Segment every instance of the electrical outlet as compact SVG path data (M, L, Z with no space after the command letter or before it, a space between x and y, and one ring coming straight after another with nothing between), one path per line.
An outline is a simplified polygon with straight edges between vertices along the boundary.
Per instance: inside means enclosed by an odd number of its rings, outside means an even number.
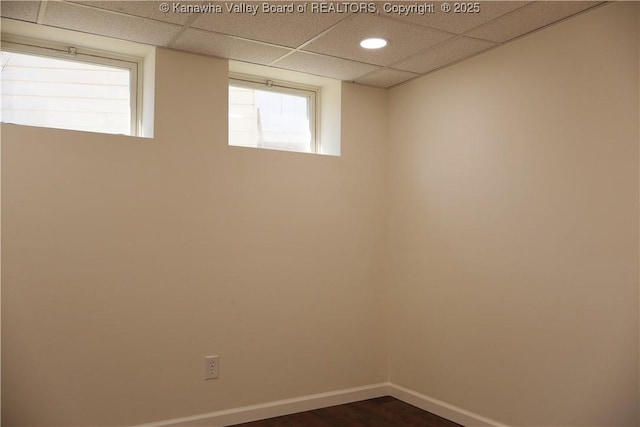
M220 367L219 365L220 359L219 355L209 356L205 357L205 380L217 379L219 376Z

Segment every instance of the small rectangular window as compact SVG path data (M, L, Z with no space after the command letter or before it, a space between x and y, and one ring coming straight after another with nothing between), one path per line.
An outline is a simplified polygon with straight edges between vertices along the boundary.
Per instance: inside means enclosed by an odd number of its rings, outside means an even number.
M5 123L117 134L136 135L138 127L137 94L137 62L78 52L76 48L64 47L38 46L24 44L4 43L0 54L1 106L0 120Z
M316 122L315 117L316 91L312 88L304 88L291 84L245 77L230 79L229 88L229 145L311 153L317 153Z

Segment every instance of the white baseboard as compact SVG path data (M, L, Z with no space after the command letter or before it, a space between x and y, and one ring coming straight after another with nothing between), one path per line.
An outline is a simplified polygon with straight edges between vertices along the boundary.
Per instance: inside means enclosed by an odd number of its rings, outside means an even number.
M135 427L185 427L189 426L208 427L219 427L248 422L285 415L327 407L369 399L388 395L388 382L366 386L311 395L295 398L207 413L193 416L155 422L134 426Z
M416 392L395 384L389 382L388 387L388 395L439 416L467 427L509 427L499 422L436 399Z
M504 424L439 400L416 392L389 382L360 387L317 394L213 412L192 416L161 421L138 425L133 427L221 427L317 409L385 396L390 396L427 411L467 427L509 427Z

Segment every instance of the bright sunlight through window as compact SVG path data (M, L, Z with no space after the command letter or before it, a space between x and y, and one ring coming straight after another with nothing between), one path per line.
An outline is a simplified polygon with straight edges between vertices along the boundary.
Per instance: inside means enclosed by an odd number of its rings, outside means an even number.
M0 60L1 72L1 121L7 123L127 135L135 134L135 108L132 108L131 69L58 58L6 51L2 51Z
M271 82L264 84L235 80L231 80L229 88L229 145L312 153L316 153L315 123L314 116L315 92L311 91L276 85Z

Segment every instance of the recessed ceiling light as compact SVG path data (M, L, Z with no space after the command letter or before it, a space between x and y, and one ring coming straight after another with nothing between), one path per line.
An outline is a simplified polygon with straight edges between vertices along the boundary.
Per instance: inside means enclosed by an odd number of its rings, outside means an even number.
M380 38L369 38L364 40L360 41L360 46L366 49L378 49L386 46L388 42L384 39Z

